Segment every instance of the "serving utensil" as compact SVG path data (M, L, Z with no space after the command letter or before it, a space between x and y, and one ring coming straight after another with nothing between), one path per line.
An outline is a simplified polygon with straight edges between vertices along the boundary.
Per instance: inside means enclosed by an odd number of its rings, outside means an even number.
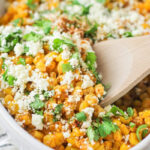
M103 83L108 84L110 84L111 88L109 90L107 95L101 103L102 106L106 106L113 103L130 90L139 82L143 79L149 74L150 74L150 36L141 36L143 37L126 38L115 40L109 40L95 44L94 47L98 60L98 71L102 74L103 78Z

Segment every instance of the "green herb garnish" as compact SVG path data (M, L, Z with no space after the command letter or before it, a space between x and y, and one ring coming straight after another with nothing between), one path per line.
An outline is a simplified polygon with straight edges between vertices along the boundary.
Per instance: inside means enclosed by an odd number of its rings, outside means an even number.
M21 64L25 66L26 64L26 62L24 58L19 58L18 64Z
M44 19L40 20L37 20L34 25L39 27L42 28L45 34L49 34L51 29L51 21L49 20Z
M63 104L58 104L55 108L53 112L54 118L53 117L53 122L59 121L58 120L56 116L61 113L63 106Z
M75 115L75 116L77 120L81 122L82 121L86 121L87 118L84 112L80 112Z
M134 112L132 108L130 107L127 108L127 113L129 117L132 117L134 114Z
M35 2L33 1L35 0L27 0L27 3L26 3L28 7L32 10L35 10L36 6Z
M53 49L59 52L62 52L63 50L62 46L65 45L66 45L71 48L76 46L73 44L75 43L71 42L73 41L67 38L62 39L56 38L55 40L54 38L53 45Z
M84 36L86 37L84 38L88 38L92 39L93 43L95 40L96 34L97 32L98 24L95 24L92 28L91 26L91 30L90 28L89 30L85 32Z
M131 122L130 121L129 125L131 128L135 127L135 123Z
M125 37L133 37L133 34L132 33L127 31L128 32L126 32L122 35Z
M42 35L38 34L34 32L30 32L30 33L24 35L23 39L27 41L32 41L36 42L42 39Z
M45 104L44 103L44 102L39 99L39 94L36 94L34 97L35 101L31 103L30 102L30 107L31 107L33 111L39 110L39 109L43 108Z
M73 70L71 65L69 64L71 63L66 63L68 64L62 64L62 69L63 73Z

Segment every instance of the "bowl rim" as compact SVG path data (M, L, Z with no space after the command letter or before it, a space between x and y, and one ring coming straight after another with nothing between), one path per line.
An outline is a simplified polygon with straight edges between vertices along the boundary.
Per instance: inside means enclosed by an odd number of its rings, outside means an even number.
M36 147L36 149L38 148L39 150L43 149L41 150L53 150L53 149L45 145L41 142L36 139L31 135L24 129L20 126L19 125L15 120L9 113L6 109L2 104L1 102L0 105L0 116L1 114L0 121L4 122L3 123L2 128L5 128L7 132L7 129L4 125L8 124L7 125L8 128L9 126L9 128L14 130L12 131L16 133L15 134L19 135L22 139L22 140L26 140L28 143L26 144L31 144L31 145ZM146 137L139 143L129 150L141 150L147 146L150 142L150 134ZM8 134L9 136L9 131Z

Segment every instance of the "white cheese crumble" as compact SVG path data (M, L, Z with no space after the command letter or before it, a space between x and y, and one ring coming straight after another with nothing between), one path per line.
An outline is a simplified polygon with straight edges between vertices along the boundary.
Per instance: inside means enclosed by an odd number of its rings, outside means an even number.
M37 54L37 53L41 52L39 53L43 53L44 51L42 48L42 44L38 41L39 42L28 41L27 43L26 41L26 46L29 47L29 51L25 54L28 55L36 56Z
M32 125L36 127L37 130L42 130L43 128L43 116L35 114L32 114Z
M61 54L63 60L66 60L70 58L71 54L72 53L68 50L64 50Z
M91 87L95 84L94 83L90 78L88 75L84 75L83 78L83 82L81 87L83 88L81 89L87 89L85 88Z
M71 58L69 61L71 66L73 67L71 68L76 68L79 64L79 63L78 59L74 58Z
M65 85L66 84L70 85L72 81L73 81L75 76L74 75L72 72L73 71L68 71L70 72L66 72L64 76L62 82L61 80L61 85Z
M46 92L49 85L48 80L47 82L47 77L46 79L42 77L42 75L37 68L36 70L32 71L32 75L30 79L30 81L34 82L33 83L33 86L37 89L41 90L39 91L45 90Z
M15 55L18 57L19 56L24 52L24 46L21 44L19 43L18 42L14 48Z
M83 128L87 128L91 125L93 113L94 113L94 108L90 107L88 107L83 110L81 111L85 112L85 113L87 116L87 120L83 122L82 127Z

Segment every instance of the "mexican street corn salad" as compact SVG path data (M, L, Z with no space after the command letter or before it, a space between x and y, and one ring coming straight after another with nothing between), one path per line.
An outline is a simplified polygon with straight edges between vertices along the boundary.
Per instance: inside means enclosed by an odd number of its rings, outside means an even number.
M115 0L117 1L109 0L9 0L7 3L7 11L0 19L0 99L2 103L17 122L21 126L34 137L48 146L56 150L128 150L137 144L149 134L150 130L150 78L149 76L142 81L131 91L115 103L104 108L100 107L100 102L103 101L106 94L110 87L102 83L102 77L97 70L96 55L92 47L94 43L105 40L145 35L150 34L150 0Z

